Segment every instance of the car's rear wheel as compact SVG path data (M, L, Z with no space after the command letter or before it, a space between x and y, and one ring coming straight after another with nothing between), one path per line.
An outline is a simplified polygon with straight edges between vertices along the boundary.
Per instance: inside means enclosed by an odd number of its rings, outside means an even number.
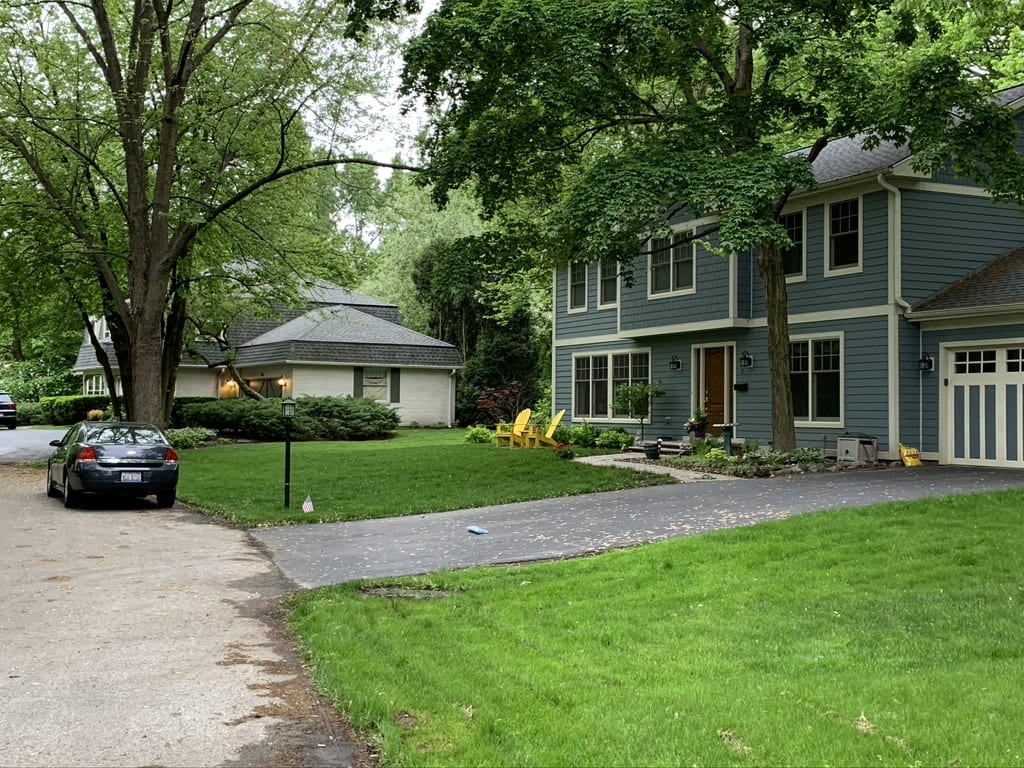
M12 430L16 429L16 427L17 425L12 423L8 425L8 429Z
M176 498L176 489L169 489L171 490L159 491L156 493L157 505L162 508L169 508L174 505Z
M79 492L74 490L71 486L68 473L65 469L63 477L64 486L63 489L63 503L66 508L72 508L77 506L79 502L80 494Z
M60 492L57 489L53 482L51 470L48 466L47 471L47 485L46 492L48 497L53 498L57 498L61 496Z

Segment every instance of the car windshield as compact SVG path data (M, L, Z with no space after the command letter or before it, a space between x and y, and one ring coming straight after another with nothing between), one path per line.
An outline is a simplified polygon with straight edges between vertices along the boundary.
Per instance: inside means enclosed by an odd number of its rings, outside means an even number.
M115 425L105 425L100 427L89 430L86 436L86 442L102 444L166 444L163 436L155 427Z

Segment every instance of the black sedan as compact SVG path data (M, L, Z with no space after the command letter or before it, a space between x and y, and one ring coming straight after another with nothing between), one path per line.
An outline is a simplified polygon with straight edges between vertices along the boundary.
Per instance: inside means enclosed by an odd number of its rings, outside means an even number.
M0 424L7 426L7 428L12 430L16 428L17 424L17 408L15 403L11 396L5 392L0 392Z
M83 421L70 428L63 438L50 443L55 449L48 461L47 494L52 497L62 497L66 507L76 507L83 492L137 496L155 495L159 507L170 507L174 504L179 473L178 456L161 430L150 424L130 422L101 422Z

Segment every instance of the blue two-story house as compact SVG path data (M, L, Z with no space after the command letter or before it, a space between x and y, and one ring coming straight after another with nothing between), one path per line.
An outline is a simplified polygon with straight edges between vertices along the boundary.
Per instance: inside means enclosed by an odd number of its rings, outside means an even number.
M955 464L1024 467L1024 218L1016 205L995 204L985 190L948 172L927 176L914 171L908 149L885 144L867 153L861 136L832 142L813 164L818 188L792 196L781 218L794 244L785 254L789 302L790 366L798 444L833 451L844 434L874 437L880 458L897 459L900 443L920 448L923 459ZM772 439L765 297L754 254L714 255L690 238L706 229L712 245L714 218L678 218L672 220L673 240L648 243L633 265L633 285L623 282L616 263L574 263L556 270L554 279L553 396L555 409L566 408L572 422L632 428L637 421L613 410L613 392L622 383L660 380L667 394L654 402L648 435L683 436L685 422L697 408L706 408L713 423L735 422L737 436L767 447ZM1024 110L1024 86L1000 93L1002 103L1017 114Z

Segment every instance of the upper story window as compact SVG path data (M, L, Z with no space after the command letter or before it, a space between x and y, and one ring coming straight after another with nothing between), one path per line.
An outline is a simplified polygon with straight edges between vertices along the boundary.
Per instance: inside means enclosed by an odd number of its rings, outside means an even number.
M603 307L616 305L618 301L618 261L601 260L599 267L600 274L599 285L599 306Z
M794 416L797 421L813 423L841 424L843 420L842 405L842 364L841 339L837 337L792 341L790 345L790 371Z
M583 262L574 262L569 265L569 293L568 308L569 312L586 310L587 302L587 264Z
M652 238L649 260L649 294L653 296L693 292L695 284L696 252L696 244L691 240L693 233L677 233L671 238Z
M97 374L88 374L83 377L83 394L88 395L103 395L107 394L107 389L105 377L101 372Z
M861 237L859 199L852 199L828 205L828 271L844 271L859 268L861 264Z
M805 246L804 223L804 212L800 211L795 213L787 214L780 218L780 223L785 229L792 244L781 251L785 277L790 278L801 277L805 275Z

